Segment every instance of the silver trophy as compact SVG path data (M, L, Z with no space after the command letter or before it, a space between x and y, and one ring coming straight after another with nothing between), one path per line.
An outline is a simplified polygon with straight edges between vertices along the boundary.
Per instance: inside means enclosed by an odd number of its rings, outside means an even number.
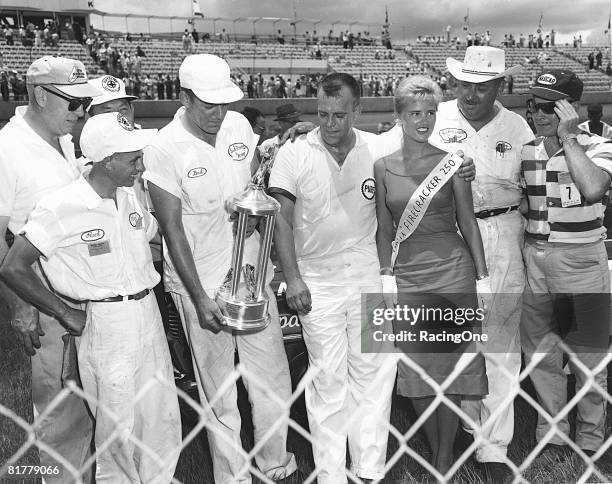
M268 311L269 299L266 293L266 276L273 235L275 219L281 205L265 193L265 185L264 178L271 168L278 146L274 145L261 154L262 160L259 168L244 191L229 198L226 202L226 207L230 213L237 213L238 217L233 249L231 266L223 284L216 294L216 302L222 302L223 323L227 328L239 333L252 333L264 329L270 322ZM261 239L256 266L248 264L243 266L243 255L246 238L248 216L261 217L260 228Z

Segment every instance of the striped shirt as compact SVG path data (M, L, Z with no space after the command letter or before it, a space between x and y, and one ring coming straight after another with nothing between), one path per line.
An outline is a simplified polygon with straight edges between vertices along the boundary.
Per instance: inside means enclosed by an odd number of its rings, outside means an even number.
M578 192L572 195L572 188L577 192L570 175L563 148L549 158L544 147L544 138L540 137L522 147L522 173L526 186L529 210L526 233L537 238L543 238L552 242L575 243L585 243L594 242L605 238L606 228L602 225L606 200L602 200L592 203L587 202L582 194ZM612 176L612 142L599 136L583 133L578 136L578 143L582 145L588 158ZM561 192L564 188L563 197Z

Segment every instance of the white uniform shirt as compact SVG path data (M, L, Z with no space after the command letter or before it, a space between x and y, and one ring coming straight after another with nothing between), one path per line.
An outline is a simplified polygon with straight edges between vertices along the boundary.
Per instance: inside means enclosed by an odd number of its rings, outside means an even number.
M375 187L373 167L376 160L401 148L401 131L396 130L386 137L376 135L355 129L356 143L341 168L324 146L318 128L292 143L286 143L278 152L272 169L269 186L284 190L295 197L293 226L297 262L303 272L323 261L340 257L367 264L375 260L378 265L375 236L377 226L375 208Z
M230 196L245 189L251 177L250 164L258 140L246 118L237 112L228 111L217 135L215 147L194 136L185 129L181 119L186 110L181 107L167 126L160 130L155 140L144 152L144 161L146 168L143 178L180 199L182 207L182 221L188 243L191 249L200 280L204 289L215 289L220 287L231 265L233 242L232 223L228 222L229 213L225 210L225 200ZM188 294L172 264L166 243L164 245L165 272L164 282L168 290L184 294ZM259 235L255 233L246 241L243 263L255 264L259 247ZM268 282L273 278L272 264L268 263Z
M76 163L71 135L62 136L59 140L64 156L38 135L23 119L26 107L16 107L16 112L7 125L0 130L0 215L9 217L8 228L16 235L24 224L35 205L43 196L69 184L79 176Z
M132 188L117 188L117 206L112 199L102 199L84 178L80 177L69 185L41 199L21 232L44 256L41 263L52 286L57 292L77 300L97 300L119 295L130 295L155 286L161 280L152 263L148 242L157 232L157 224L154 218L140 206Z
M522 189L520 179L521 160L520 156L523 145L535 138L533 133L524 119L519 115L508 110L496 101L498 112L490 122L476 132L460 112L456 100L446 102L440 103L438 107L436 123L432 134L429 140L431 144L445 151L454 152L461 149L466 155L473 158L476 170L476 178L472 183L473 204L475 212L491 209L518 205L522 197Z

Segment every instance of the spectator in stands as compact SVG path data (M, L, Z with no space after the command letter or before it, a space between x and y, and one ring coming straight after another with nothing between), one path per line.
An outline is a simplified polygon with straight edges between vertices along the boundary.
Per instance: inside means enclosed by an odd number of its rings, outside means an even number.
M195 25L192 29L191 35L193 40L194 43L197 44L199 43L199 35L195 27Z
M554 47L555 45L555 37L556 33L554 29L552 29L550 33L550 38L551 46Z
M59 44L59 33L56 31L58 30L53 30L51 34L51 46L53 47L57 47Z
M506 77L506 78L507 93L512 96L513 92L514 77L511 75L510 75Z
M279 29L277 33L277 41L280 45L284 45L285 43L285 39L283 34L281 30Z
M174 98L173 93L173 83L170 77L170 75L166 75L166 78L164 82L166 93L166 99L170 99L169 100Z
M601 121L603 113L603 109L601 104L590 104L587 108L588 120L578 125L578 128L584 131L601 136L608 139L612 139L612 127L606 123Z
M612 76L612 64L609 62L606 67L605 73L609 76Z
M158 77L156 81L157 96L158 100L162 100L164 99L165 89L164 78L162 73L158 73Z
M139 57L146 57L146 54L140 45L137 45L136 52L136 56Z
M588 69L590 70L594 69L595 65L595 55L593 51L591 51L588 55Z
M519 37L519 47L522 48L525 46L525 37L523 33L521 33Z
M600 48L597 49L597 53L595 56L596 64L596 68L599 69L601 68L603 59L603 55Z
M3 101L5 102L9 100L9 88L8 75L6 71L2 70L0 73L0 93Z
M14 44L14 32L11 26L9 25L8 25L5 32L5 38L7 46L13 46Z
M184 52L189 53L191 52L191 45L190 36L187 29L185 29L183 34L182 37L182 47L184 51Z
M568 346L573 355L568 364L576 379L576 394L583 394L576 406L575 443L587 456L593 456L604 445L606 425L606 400L594 384L606 391L606 366L598 373L592 371L608 353L610 326L610 277L604 240L606 232L603 222L606 197L612 183L612 144L605 138L579 131L577 107L583 93L583 82L571 70L552 69L543 71L531 91L535 108L534 117L539 137L524 146L521 155L522 171L527 189L528 212L523 255L527 276L521 325L521 341L526 365L536 364L530 375L540 404L548 415L555 416L554 433L545 418L539 413L536 434L536 442L546 441L550 457L560 460L568 459L573 452L566 442L571 434L567 411L567 376L564 370L563 351L558 345L558 339L549 339L554 334Z

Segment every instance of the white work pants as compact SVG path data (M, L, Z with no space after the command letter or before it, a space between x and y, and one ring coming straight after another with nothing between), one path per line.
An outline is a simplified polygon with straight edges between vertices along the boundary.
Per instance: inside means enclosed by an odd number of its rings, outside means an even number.
M300 315L304 338L309 353L309 365L320 370L305 390L305 394L315 465L319 472L317 480L319 484L347 484L346 467L346 452L347 438L351 462L351 471L360 478L379 479L384 478L392 390L395 381L397 355L388 353L362 353L362 337L371 341L362 328L362 294L371 293L365 306L370 310L383 305L377 260L373 271L355 267L359 261L326 261L319 277L312 277L314 270L301 270L312 297L312 310L306 315ZM345 282L351 280L364 282L356 283Z
M219 395L235 367L234 357L237 348L240 362L261 385L256 385L246 377L242 379L248 393L252 409L255 445L261 442L265 434L280 420L285 420L267 439L255 457L258 468L271 479L280 479L293 473L297 468L295 457L286 450L289 408L278 404L268 393L272 393L283 402L287 402L291 395L291 384L288 364L283 342L275 296L269 286L267 292L270 299L269 311L272 321L265 330L252 334L235 336L224 331L215 334L200 327L195 307L188 296L172 293L172 297L179 312L191 351L201 404L205 408L210 404L215 418L208 423L206 429L213 462L215 484L251 483L250 472L243 470L247 464L240 437L241 420L237 402L237 389L234 383ZM209 288L205 291L213 298L216 290Z
M525 271L521 252L524 228L523 218L516 210L510 213L478 220L493 292L493 298L489 314L483 325L483 333L489 336L487 343L479 344L478 349L484 352L489 389L488 395L481 399L462 399L462 408L478 426L486 425L482 434L488 441L477 448L475 457L480 462L502 462L507 453L507 448L513 438L514 426L514 409L513 398L509 398L509 393L518 389L518 377L521 365L521 352L519 331L522 308L522 295L525 283ZM491 420L491 416L494 412L498 415ZM510 378L503 370L511 374Z
M134 483L168 483L172 479L181 449L181 421L169 350L155 296L151 293L142 299L119 302L89 303L87 309L87 323L82 335L78 351L79 368L84 390L92 399L88 403L96 419L95 438L97 452L96 467L96 482L113 484Z

